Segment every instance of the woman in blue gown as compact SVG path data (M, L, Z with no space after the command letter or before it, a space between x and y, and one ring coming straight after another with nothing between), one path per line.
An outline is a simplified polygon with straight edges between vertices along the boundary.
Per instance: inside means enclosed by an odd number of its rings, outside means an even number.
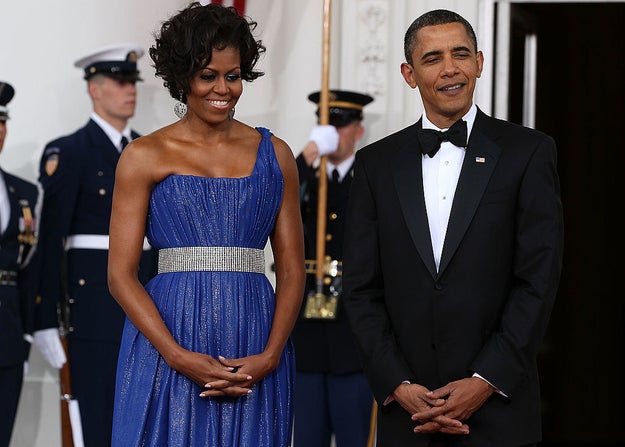
M291 438L294 377L294 354L289 337L300 307L304 282L303 241L298 198L298 181L295 161L289 146L265 128L253 128L233 118L234 107L243 90L242 80L251 81L263 74L253 69L264 48L251 34L256 24L239 16L233 8L193 3L164 23L150 52L157 72L172 96L188 106L181 120L134 141L123 152L117 169L110 232L109 287L127 315L118 364L112 446L289 446ZM143 288L136 277L143 238L146 234L152 246L159 250L159 273ZM270 239L276 270L275 292L265 275L264 248Z

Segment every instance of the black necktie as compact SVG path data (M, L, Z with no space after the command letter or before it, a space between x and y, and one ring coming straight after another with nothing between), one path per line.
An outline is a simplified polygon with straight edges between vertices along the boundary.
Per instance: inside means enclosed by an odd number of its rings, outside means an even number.
M128 139L124 136L122 136L120 144L120 151L124 151L123 150L128 143Z
M418 129L418 137L422 152L431 158L437 153L443 141L449 141L456 146L461 147L466 147L467 143L467 129L466 122L462 120L459 120L446 131L439 131L432 129Z
M338 184L339 182L339 178L340 178L338 170L335 167L334 170L332 172L332 181L334 184Z

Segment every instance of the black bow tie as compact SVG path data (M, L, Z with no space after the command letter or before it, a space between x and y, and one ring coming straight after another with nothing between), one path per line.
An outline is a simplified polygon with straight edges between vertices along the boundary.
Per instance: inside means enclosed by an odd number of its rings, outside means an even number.
M439 131L432 129L418 129L418 137L422 152L432 158L438 151L442 141L449 141L456 146L461 147L467 147L467 129L466 122L461 119L456 122L446 131Z

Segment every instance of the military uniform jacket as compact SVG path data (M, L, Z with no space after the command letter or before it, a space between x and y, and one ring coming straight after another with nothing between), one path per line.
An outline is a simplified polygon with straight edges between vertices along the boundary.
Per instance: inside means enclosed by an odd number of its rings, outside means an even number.
M296 351L296 364L299 371L337 374L354 373L362 370L355 343L343 307L342 300L340 297L336 320L306 320L300 314L293 333L293 338ZM300 200L304 231L306 259L316 259L316 250L318 170L307 165L302 155L298 155L297 160L300 182ZM349 190L353 175L352 168L338 186L328 182L327 218L326 223L326 254L334 260L342 260L342 250L344 226L344 219ZM308 274L302 311L308 294L315 291L315 274Z
M86 126L69 135L50 142L44 149L40 167L40 179L44 192L44 203L42 213L42 237L44 274L41 286L42 303L39 315L39 324L43 327L57 326L56 308L63 295L69 295L72 333L75 337L92 340L118 342L121 336L125 315L108 290L107 277L108 249L91 249L65 250L65 240L72 235L108 235L116 166L119 159L119 152L101 128L91 119ZM149 252L144 252L140 268L140 275L143 283L152 276L152 260ZM140 136L133 131L133 138Z
M33 258L35 251L35 241L37 221L36 211L39 199L38 187L32 183L0 170L0 174L4 179L8 194L11 212L8 226L4 232L0 234L0 270L17 272L16 284L0 284L0 367L14 366L21 364L27 359L30 344L24 341L24 335L32 332L33 321L32 316L36 292L37 276L36 262ZM33 219L29 222L24 216L24 212L32 214Z

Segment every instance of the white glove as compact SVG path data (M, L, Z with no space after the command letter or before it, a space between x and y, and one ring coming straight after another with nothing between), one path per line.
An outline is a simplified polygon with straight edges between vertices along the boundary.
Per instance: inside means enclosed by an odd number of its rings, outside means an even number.
M331 125L318 125L311 130L309 140L314 142L318 148L318 155L321 157L336 151L338 149L339 135L335 127Z
M62 345L60 339L59 330L56 328L50 328L34 332L34 343L50 366L56 369L60 369L65 363L67 359Z

